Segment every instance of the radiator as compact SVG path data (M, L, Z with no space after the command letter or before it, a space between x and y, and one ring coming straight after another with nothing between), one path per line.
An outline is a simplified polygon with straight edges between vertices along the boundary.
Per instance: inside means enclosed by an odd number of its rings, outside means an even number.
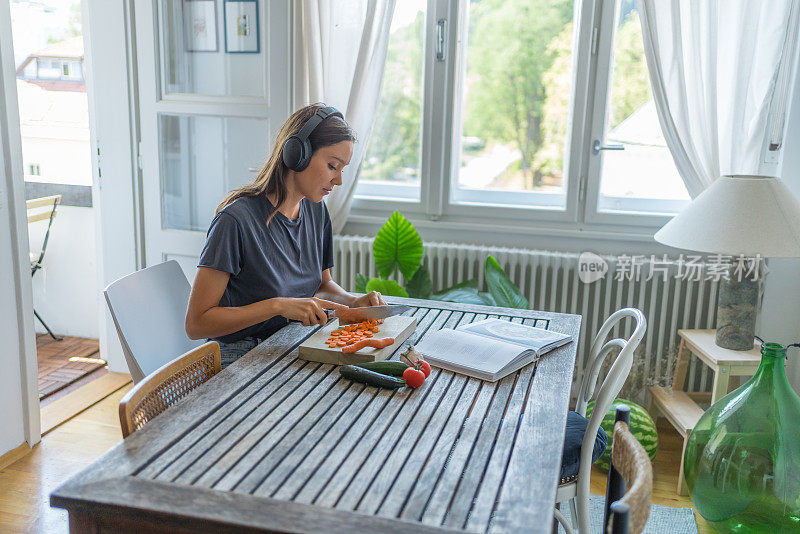
M648 322L646 335L636 354L636 362L622 394L638 402L644 402L647 385L670 385L677 353L678 329L714 329L718 280L708 276L709 264L698 263L699 280L691 280L679 276L678 258L656 258L656 275L647 280L651 264L650 256L640 257L640 278L618 276L619 263L630 261L620 257L602 256L610 268L603 278L591 283L583 283L578 276L579 254L547 251L478 246L474 245L430 242L425 244L423 263L430 272L435 292L474 277L485 291L483 266L488 255L494 256L528 300L533 310L580 314L583 318L578 344L578 353L573 389L574 395L582 377L590 344L605 319L618 309L633 306L643 311ZM346 289L353 291L356 273L377 276L371 252L372 237L335 236L333 278ZM692 357L687 378L688 390L707 391L710 387L711 370ZM627 337L633 328L627 325L622 332L611 333Z

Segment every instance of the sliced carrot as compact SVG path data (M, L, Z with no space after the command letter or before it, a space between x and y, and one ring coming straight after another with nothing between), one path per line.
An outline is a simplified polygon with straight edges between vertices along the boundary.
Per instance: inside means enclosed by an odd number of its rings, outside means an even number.
M387 347L394 343L394 338L384 338L380 339L364 339L355 343L343 347L342 352L345 353L354 353L364 347L383 348Z

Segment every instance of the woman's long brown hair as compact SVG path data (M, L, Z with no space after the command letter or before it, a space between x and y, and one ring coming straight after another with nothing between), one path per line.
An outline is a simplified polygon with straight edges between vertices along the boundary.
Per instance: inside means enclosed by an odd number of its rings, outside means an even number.
M288 138L298 133L302 127L317 111L325 106L319 102L304 107L298 110L289 117L278 132L271 154L252 183L248 184L230 192L216 209L215 214L240 197L251 197L263 195L274 196L276 202L266 222L268 224L279 208L285 201L288 195L287 190L287 181L291 171L282 161L282 147ZM345 120L337 116L329 116L319 124L309 136L309 140L313 153L322 147L333 145L343 141L355 142L356 138L354 133Z

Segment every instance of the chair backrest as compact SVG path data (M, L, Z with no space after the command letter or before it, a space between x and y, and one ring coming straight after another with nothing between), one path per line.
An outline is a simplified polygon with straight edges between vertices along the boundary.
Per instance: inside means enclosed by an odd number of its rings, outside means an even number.
M48 220L48 226L42 243L42 247L35 264L31 267L33 272L40 268L43 260L48 242L53 221L57 212L57 208L61 200L61 195L54 195L52 196L42 197L26 200L27 222L32 223L44 220Z
M583 377L577 400L576 410L580 415L585 416L588 402L594 398L595 404L582 442L577 492L579 500L584 498L588 502L593 449L598 430L605 415L627 379L633 363L634 352L643 338L646 331L646 320L643 313L635 308L624 308L613 313L603 324L594 339L590 349L587 371ZM633 331L627 339L617 338L606 340L613 328L625 318L632 318L635 322ZM616 349L620 349L599 389L596 387L599 374L606 356Z
M174 358L202 344L204 340L190 340L185 331L185 319L191 287L175 259L141 270L117 280L105 288L104 294L117 330L133 381L137 383L143 378Z
M119 412L123 438L140 429L149 421L157 416L215 375L221 370L221 357L219 343L211 341L191 350L166 364L135 385L120 401Z
M611 458L606 495L606 510L604 518L604 531L609 534L638 534L643 531L649 514L652 497L652 467L648 454L629 429L630 408L626 406L617 406Z

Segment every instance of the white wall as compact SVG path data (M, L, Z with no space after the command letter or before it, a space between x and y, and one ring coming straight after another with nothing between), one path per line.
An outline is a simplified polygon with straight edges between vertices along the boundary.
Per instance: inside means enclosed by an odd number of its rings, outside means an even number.
M15 76L8 2L0 2L0 281L0 338L4 347L0 354L0 446L0 455L17 447L26 440L32 445L40 440L35 351L32 310L32 293L29 279L24 277L23 269L28 260L19 253L28 246L25 228L24 190Z
M24 440L23 413L20 360L21 350L18 331L19 321L14 284L2 283L0 287L0 339L4 340L3 349L0 353L0 404L3 408L0 412L0 455L20 445ZM13 255L9 253L16 245L12 239L10 230L9 195L4 183L0 182L0 252L0 280L8 281L14 279L14 268ZM5 155L0 151L0 165L5 164Z
M767 277L758 332L764 339L786 344L800 341L800 258L770 260L770 272ZM795 196L800 200L800 78L796 74L793 86L793 95L791 100L783 149L783 161L778 173ZM787 375L796 392L800 393L800 350L791 347L788 354Z
M100 295L98 285L96 259L95 222L93 208L60 205L53 223L42 269L33 278L34 307L57 335L62 335L99 338L99 315ZM29 225L29 237L31 252L39 253L47 226L47 219ZM37 332L45 332L44 327L36 320L35 327Z

